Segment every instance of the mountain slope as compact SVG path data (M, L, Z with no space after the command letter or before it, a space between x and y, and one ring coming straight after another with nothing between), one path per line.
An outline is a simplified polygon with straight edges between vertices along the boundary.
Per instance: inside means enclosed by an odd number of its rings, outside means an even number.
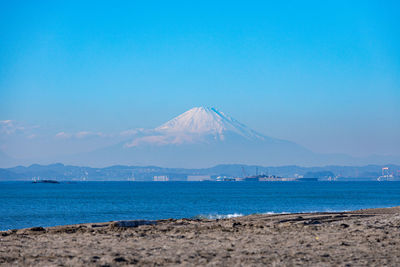
M133 136L130 141L92 153L88 158L94 161L106 160L110 164L156 165L172 167L205 167L218 164L227 163L260 164L274 165L293 164L310 164L317 159L316 155L310 151L292 142L269 137L260 134L227 115L213 108L197 107L191 109L154 129L139 132Z
M156 131L170 133L184 133L207 134L211 134L223 141L225 132L233 132L247 139L252 140L258 139L262 140L265 138L260 134L259 134L232 118L219 111L214 108L200 107L195 107L160 126L156 128Z
M144 136L136 137L129 143L126 144L127 147L135 147L143 145L158 145L162 146L169 145L198 144L200 143L207 144L218 142L227 142L231 141L236 142L251 141L255 142L272 141L278 141L278 139L269 138L262 135L251 129L227 115L213 108L201 107L195 107L178 116L158 127L148 132Z

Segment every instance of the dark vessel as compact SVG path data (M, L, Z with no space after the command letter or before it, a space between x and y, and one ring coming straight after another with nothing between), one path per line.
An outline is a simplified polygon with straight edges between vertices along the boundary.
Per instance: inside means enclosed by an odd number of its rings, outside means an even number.
M47 183L54 184L58 184L61 183L55 180L35 180L31 183Z

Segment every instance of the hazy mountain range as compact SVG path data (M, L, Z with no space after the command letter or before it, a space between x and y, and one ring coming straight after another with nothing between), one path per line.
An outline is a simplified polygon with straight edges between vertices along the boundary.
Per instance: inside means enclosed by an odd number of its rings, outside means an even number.
M251 129L233 118L214 108L200 107L195 107L154 129L137 129L125 131L123 136L116 138L114 143L84 152L63 154L61 150L59 155L39 161L32 160L25 160L22 164L59 162L75 165L105 166L118 165L133 165L140 166L155 165L165 167L194 168L204 168L221 164L241 164L271 166L293 165L310 166L339 165L395 164L400 163L400 156L372 156L365 158L357 158L340 154L317 154L300 145L290 141L266 136ZM0 166L6 166L21 164L18 160L12 159L0 153L0 161L8 163ZM69 137L63 132L56 135L60 137ZM89 134L88 132L81 132L78 138ZM83 142L83 139L76 138L77 142Z
M165 168L154 166L114 166L103 168L95 168L80 166L70 166L57 163L59 164L43 165L34 164L28 167L20 166L4 169L0 169L0 180L20 180L43 179L66 180L87 180L85 181L106 180L112 181L121 180L152 181L154 176L168 176L171 181L186 180L188 176L208 176L213 179L218 176L241 177L258 174L276 175L286 177L294 177L295 175L310 176L317 176L325 173L329 173L333 176L339 176L338 180L348 177L355 178L368 178L375 179L380 176L383 165L353 166L335 166L313 167L287 166L275 167L270 167L250 165L239 165L235 164L229 165L219 165L209 168L196 169L172 168ZM385 165L385 167L389 167L389 171L396 176L400 176L400 165Z

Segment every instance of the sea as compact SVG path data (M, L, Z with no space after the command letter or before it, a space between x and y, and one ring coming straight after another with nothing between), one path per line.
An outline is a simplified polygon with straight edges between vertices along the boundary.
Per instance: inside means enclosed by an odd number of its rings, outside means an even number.
M17 229L38 226L46 227L60 225L141 219L152 220L174 218L202 218L219 219L254 214L294 213L303 212L324 212L345 211L369 208L400 206L400 182L355 181L341 182L322 182L317 182L62 182L58 184L53 184L25 182L0 182L0 230Z

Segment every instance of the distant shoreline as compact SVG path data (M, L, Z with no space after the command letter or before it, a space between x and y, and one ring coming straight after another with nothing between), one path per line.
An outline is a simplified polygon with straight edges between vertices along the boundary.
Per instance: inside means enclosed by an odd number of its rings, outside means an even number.
M217 181L213 180L195 181L180 180L166 181L141 180L134 181L128 180L85 180L87 181L81 180L53 180L59 183L70 184L78 183L97 182L125 182L154 183L158 183L163 184L161 183L186 182L190 183L209 182L213 182L220 183L222 182L227 183L238 183L249 182L247 181ZM329 180L321 179L317 181L310 181L313 182L400 182L400 177L392 180L386 180L380 181L375 178L367 178L369 177L361 178L346 177L338 180ZM35 183L31 180L0 180L0 183L20 182L29 183ZM286 181L288 180L283 181L277 180L279 181L255 181L262 183L272 183L281 182L285 183L290 182L288 183L295 182L305 182L303 181Z
M10 168L0 168L0 180L5 181L28 181L42 179L65 181L118 181L150 181L156 180L161 181L211 180L224 179L228 179L258 175L264 175L284 177L305 178L318 178L321 180L346 180L350 179L367 180L375 180L384 174L391 175L400 181L400 165L392 164L365 165L363 166L342 166L338 165L306 167L293 165L283 166L270 166L235 164L223 164L202 168L171 168L152 166L126 166L120 165L98 168L94 167L65 165L60 163L55 164L45 165L34 164L29 166L18 166Z

